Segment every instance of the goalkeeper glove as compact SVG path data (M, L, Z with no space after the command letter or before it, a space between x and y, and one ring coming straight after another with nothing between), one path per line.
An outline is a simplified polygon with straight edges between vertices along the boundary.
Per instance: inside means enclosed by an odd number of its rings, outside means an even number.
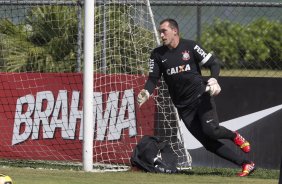
M148 91L144 89L142 89L139 93L137 97L137 102L139 106L140 107L141 107L143 103L144 103L148 100L150 95Z
M207 91L209 92L211 96L215 96L219 94L221 90L221 88L218 83L216 79L215 78L211 78L207 81L208 83L206 88L206 92Z

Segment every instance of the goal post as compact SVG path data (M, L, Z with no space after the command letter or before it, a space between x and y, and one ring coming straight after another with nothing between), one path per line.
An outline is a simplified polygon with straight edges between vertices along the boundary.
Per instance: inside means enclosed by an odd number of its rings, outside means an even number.
M93 137L94 133L93 124L94 120L93 115L93 83L94 85L93 78L94 74L93 70L94 54L94 23L95 15L94 17L95 4L95 0L85 0L84 5L85 10L84 39L84 57L83 90L83 118L84 122L83 131L83 167L84 171L91 171L93 168Z
M39 0L35 1L0 1L0 87L0 120L6 123L1 123L0 128L1 133L0 138L0 160L21 160L53 162L60 162L68 164L80 164L85 172L97 169L123 170L128 169L132 152L139 140L145 135L154 135L168 141L178 156L179 167L191 167L191 158L184 145L178 123L178 116L170 99L165 83L161 80L152 97L140 109L137 105L136 98L139 92L144 86L148 73L148 60L152 49L159 45L158 36L153 14L148 0L113 1L109 0L102 1L84 0L60 0L52 1Z

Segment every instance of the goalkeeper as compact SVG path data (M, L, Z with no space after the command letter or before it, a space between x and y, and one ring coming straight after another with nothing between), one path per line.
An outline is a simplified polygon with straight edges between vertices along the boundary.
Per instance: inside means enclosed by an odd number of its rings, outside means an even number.
M137 100L140 107L149 97L153 92L161 75L168 86L169 93L172 100L178 111L180 117L193 136L200 141L207 150L242 167L242 172L238 173L238 176L247 176L255 170L255 164L251 161L242 158L230 149L224 144L217 140L222 139L228 139L232 141L242 149L246 153L250 151L250 144L238 133L227 129L219 125L216 109L213 97L219 94L221 89L217 81L219 75L220 67L218 61L211 53L207 53L200 45L193 41L180 38L178 25L176 21L172 19L166 19L160 22L159 30L163 45L154 49L150 56L149 71L149 76L144 88L138 95ZM200 66L209 67L212 76L206 81L204 81L200 70Z

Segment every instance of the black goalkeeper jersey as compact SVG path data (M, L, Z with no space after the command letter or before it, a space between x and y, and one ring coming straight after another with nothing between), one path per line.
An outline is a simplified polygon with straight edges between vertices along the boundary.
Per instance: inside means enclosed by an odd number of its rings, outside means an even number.
M181 39L177 47L173 49L170 49L166 46L162 46L154 49L151 55L149 63L149 76L144 88L149 91L150 95L156 86L157 82L162 75L168 87L168 89L172 100L176 107L182 107L191 105L199 97L205 92L205 82L201 74L200 66L208 66L211 70L212 77L217 78L219 74L219 65L214 58L212 54L208 53L198 44L194 41L190 40Z

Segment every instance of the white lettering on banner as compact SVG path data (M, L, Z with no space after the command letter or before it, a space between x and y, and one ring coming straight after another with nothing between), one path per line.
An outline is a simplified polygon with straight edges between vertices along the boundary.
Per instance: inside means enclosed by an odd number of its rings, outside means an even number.
M69 125L68 138L64 138L67 139L75 139L75 131L74 131L76 127L77 121L78 120L80 119L81 121L81 125L82 125L83 119L83 111L78 109L79 105L79 101L80 93L79 91L73 91L72 94L72 99L70 108ZM81 130L79 135L83 136L82 132L83 128L82 128L83 126L80 126L80 130Z
M111 121L110 120L109 131L112 133L108 135L108 140L116 140L120 139L121 133L123 129L128 128L129 128L129 136L131 137L137 134L136 127L135 109L133 93L133 89L132 91L126 90L124 93L121 103L121 105L118 116L111 116L111 118L112 120L112 117L117 118L117 120ZM128 118L126 118L126 109L128 113Z
M70 109L68 107L68 98L66 90L60 90L57 97L56 102L52 91L44 91L36 93L36 100L32 95L28 95L18 98L16 108L13 132L12 145L14 145L26 141L31 136L32 141L39 139L39 135L42 131L42 139L53 139L56 129L60 130L63 139L75 139L75 134L77 122L80 118L81 122L79 134L79 139L82 140L83 130L83 111L79 109L80 91L73 91L72 94ZM105 110L103 115L103 97L102 93L96 92L93 93L94 103L94 111L93 109L94 119L93 126L96 131L96 140L105 140L106 135L108 140L117 140L121 138L122 130L128 128L130 137L137 135L136 125L136 121L134 99L134 92L132 88L128 90L125 90L120 103L119 102L120 92L116 91L110 93L107 100Z
M195 49L204 59L207 55L207 53L205 53L205 51L197 45L194 47L194 51Z
M33 113L35 104L35 100L33 96L31 95L28 95L18 98L16 105L16 110L15 115L13 132L12 145L13 145L26 140L30 135L32 132L32 126L33 122L31 118L31 117ZM27 105L25 112L26 113L22 113L23 109L23 107L26 103ZM19 133L21 132L20 128L23 127L25 129L23 133Z
M44 91L42 92L38 92L36 96L35 108L34 113L34 117L32 139L39 139L39 133L40 125L42 122L43 134L43 139L46 138L53 138L51 134L52 134L48 119L51 116L53 108L55 103L53 93L50 91ZM43 104L46 103L46 107L47 108L43 109Z

